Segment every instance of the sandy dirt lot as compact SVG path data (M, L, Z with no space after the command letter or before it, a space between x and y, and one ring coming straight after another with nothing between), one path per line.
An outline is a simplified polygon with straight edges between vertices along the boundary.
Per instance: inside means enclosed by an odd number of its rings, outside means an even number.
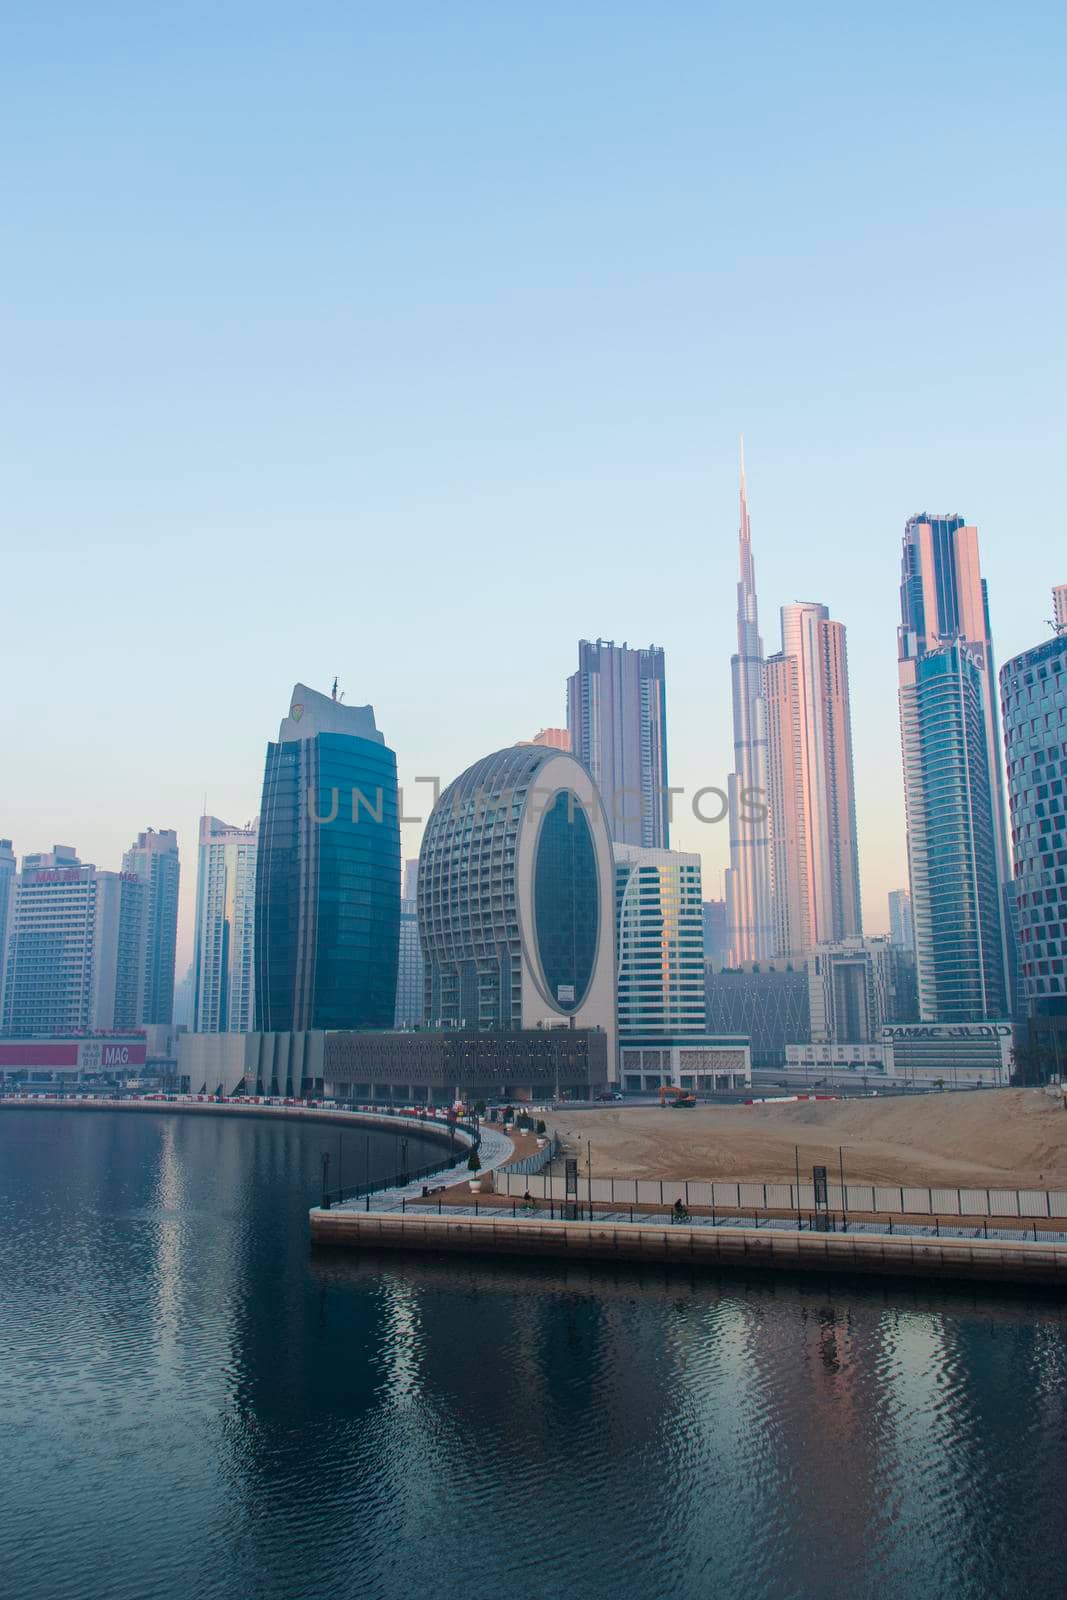
M846 1180L871 1182L1067 1189L1067 1117L1061 1101L1040 1090L1011 1089L879 1100L823 1101L744 1106L699 1106L689 1111L655 1107L621 1107L563 1112L545 1120L558 1132L567 1154L580 1153L585 1172L586 1141L591 1141L593 1175L789 1181L795 1172L795 1146L799 1145L801 1174L807 1179L814 1163L826 1164L836 1179L839 1147L843 1147Z

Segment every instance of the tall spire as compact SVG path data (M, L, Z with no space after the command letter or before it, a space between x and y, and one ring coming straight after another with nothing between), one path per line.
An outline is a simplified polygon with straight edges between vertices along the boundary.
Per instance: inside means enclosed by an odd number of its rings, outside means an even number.
M746 540L750 539L750 528L747 501L747 493L744 438L741 434L740 439L740 537Z
M747 604L740 591L738 616L739 632L739 647L744 654L747 648L741 637L742 614L749 614L755 619L755 575L751 549L751 534L748 507L743 434L740 439L739 556L739 573L741 585L751 596L751 604ZM763 654L761 645L757 653Z
M752 554L743 437L740 447L739 581L737 587L737 652L731 660L733 696L734 770L729 779L730 841L731 868L726 878L732 964L767 958L775 952L771 900L769 838L767 823L767 759L763 645L759 632L754 562Z

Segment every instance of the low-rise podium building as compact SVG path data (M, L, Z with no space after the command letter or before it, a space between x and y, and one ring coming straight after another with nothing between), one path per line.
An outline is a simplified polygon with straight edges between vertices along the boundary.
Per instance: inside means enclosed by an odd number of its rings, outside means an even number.
M609 1081L609 1035L603 1030L562 1026L521 1030L324 1031L215 1035L182 1034L179 1040L179 1074L191 1092L292 1097L312 1096L364 1103L447 1105L459 1098L500 1098L518 1101L554 1098L589 1099Z

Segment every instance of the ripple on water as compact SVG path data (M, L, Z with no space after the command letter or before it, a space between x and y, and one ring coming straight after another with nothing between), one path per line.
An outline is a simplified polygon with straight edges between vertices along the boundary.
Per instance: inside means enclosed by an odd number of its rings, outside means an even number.
M195 1594L214 1600L394 1597L472 1589L503 1596L704 1600L707 1595L983 1598L1057 1592L1065 1522L1061 1492L1067 1359L1063 1308L1043 1303L840 1284L309 1253L305 1210L317 1193L322 1134L296 1126L38 1112L0 1115L0 1356L6 1389L0 1425L0 1572L18 1600L164 1600Z

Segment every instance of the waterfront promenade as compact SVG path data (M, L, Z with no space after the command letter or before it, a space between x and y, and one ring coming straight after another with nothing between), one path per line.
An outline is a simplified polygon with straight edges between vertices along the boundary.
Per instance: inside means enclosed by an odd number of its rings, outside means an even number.
M435 1187L454 1180L464 1169L474 1137L466 1122L450 1123L447 1118L370 1106L334 1106L296 1102L274 1103L239 1100L215 1100L191 1096L169 1098L85 1096L0 1095L0 1110L35 1109L232 1116L327 1124L396 1136L401 1134L456 1144L456 1159L434 1176ZM501 1168L516 1155L515 1141L488 1122L479 1124L480 1172L484 1175ZM388 1184L376 1187L374 1205L389 1210L421 1195L425 1180L418 1176L405 1184ZM359 1196L333 1203L349 1208L365 1203L362 1191Z
M311 1237L316 1244L371 1250L410 1250L432 1253L582 1259L722 1268L731 1267L1040 1285L1067 1290L1067 1244L1060 1237L975 1237L972 1230L935 1235L928 1226L888 1234L863 1224L844 1232L819 1232L785 1219L748 1222L741 1218L686 1217L679 1223L651 1215L594 1214L570 1220L518 1208L404 1204L401 1208L372 1205L365 1209L313 1209L310 1214Z

